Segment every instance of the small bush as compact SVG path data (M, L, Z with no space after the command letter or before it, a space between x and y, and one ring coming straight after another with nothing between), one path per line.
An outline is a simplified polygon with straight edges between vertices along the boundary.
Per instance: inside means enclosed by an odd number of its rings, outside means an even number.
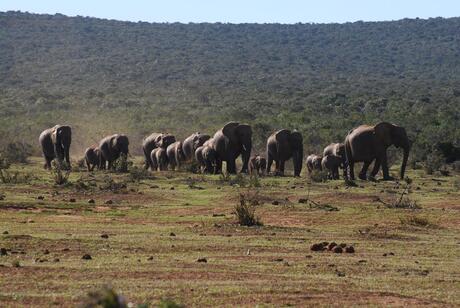
M237 218L239 224L243 226L259 226L263 225L259 218L255 216L256 207L259 203L258 192L252 195L248 194L240 193L239 197L239 201L235 207L234 212Z
M183 308L186 306L176 303L174 300L170 299L161 299L157 306L159 308Z
M142 180L148 179L152 179L154 178L152 174L146 169L142 167L134 166L129 169L129 178L131 182L138 182Z
M456 177L453 181L453 187L458 190L460 190L460 178L458 177Z
M120 173L124 173L128 172L128 166L132 166L132 162L128 161L128 157L127 155L122 153L118 159L113 162L113 167L114 171Z
M125 190L127 188L127 184L123 182L115 182L110 176L106 176L103 180L103 183L99 185L99 189L101 190L108 191L117 192L121 190Z
M328 179L328 172L325 170L312 170L312 171L309 175L310 179L314 182L326 182Z
M231 177L229 173L225 171L223 171L219 176L219 181L223 183L229 183L231 179Z
M28 163L27 159L31 154L31 150L30 152L31 147L29 144L17 142L11 142L6 145L2 150L2 156L6 159L7 159L9 163Z
M116 293L113 289L108 287L105 287L101 290L89 292L87 296L83 301L80 307L89 308L97 307L112 308L124 308L128 307L126 303L124 298Z
M22 267L21 266L20 261L19 260L16 260L12 261L12 266L16 268Z
M249 178L249 187L252 187L257 188L261 186L260 179L258 175L256 174L252 174Z
M456 172L460 172L460 161L456 161L452 163L452 170Z
M62 185L67 184L70 173L70 169L65 169L63 163L56 162L56 160L55 159L52 163L51 170L52 176L56 185Z
M402 217L400 217L400 223L403 225L409 225L413 226L422 227L434 226L434 224L430 222L430 220L426 218L413 215L412 216Z
M11 172L7 170L3 169L0 169L0 179L2 183L7 184L19 184L21 183L26 184L30 183L31 178L32 178L31 174L27 173L22 174L16 171L15 172Z
M429 175L431 175L436 171L440 170L444 163L444 159L442 155L439 151L435 150L427 156L424 167L425 172Z

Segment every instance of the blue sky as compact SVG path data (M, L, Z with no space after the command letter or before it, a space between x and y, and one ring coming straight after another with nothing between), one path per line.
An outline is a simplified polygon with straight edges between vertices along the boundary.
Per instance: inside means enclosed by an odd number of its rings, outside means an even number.
M460 0L303 0L178 0L129 0L125 1L111 0L81 0L77 1L55 0L0 0L0 11L17 10L35 13L60 13L71 16L78 15L132 21L165 22L222 22L241 23L246 22L269 23L283 23L310 22L321 23L357 21L357 20L370 21L395 20L405 18L451 17L460 16Z

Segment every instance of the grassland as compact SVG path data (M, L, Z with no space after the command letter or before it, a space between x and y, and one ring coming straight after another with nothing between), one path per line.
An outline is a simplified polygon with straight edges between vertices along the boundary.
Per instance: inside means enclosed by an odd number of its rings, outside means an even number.
M41 169L41 160L34 157L28 165L13 165L9 170L30 175L26 182L14 184L0 184L0 195L5 195L0 202L0 248L6 248L7 255L0 256L0 302L2 307L17 306L72 306L80 303L87 293L108 284L132 302L155 304L162 298L170 298L188 306L314 306L346 305L398 306L407 305L430 306L460 306L460 176L427 176L420 170L409 170L408 175L411 179L408 197L419 205L420 209L399 209L386 206L399 197L407 184L403 182L357 182L358 187L347 187L343 181L312 183L305 178L267 177L260 179L260 187L245 187L222 180L219 176L206 176L183 172L164 172L136 181L129 174L77 171L71 172L68 185L56 186L49 172ZM244 227L237 224L233 211L241 193L258 196L257 214L263 223L261 227ZM310 245L323 241L352 244L356 253L312 252ZM298 203L300 199L309 199L315 203ZM81 259L84 254L90 254L91 260ZM200 258L206 258L207 262L196 262Z

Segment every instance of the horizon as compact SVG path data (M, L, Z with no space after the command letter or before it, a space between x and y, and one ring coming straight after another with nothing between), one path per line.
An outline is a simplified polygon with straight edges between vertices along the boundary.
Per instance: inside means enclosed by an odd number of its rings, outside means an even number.
M129 3L123 3L103 1L92 2L88 0L84 0L77 3L65 3L55 0L42 1L35 3L23 0L4 0L0 5L0 12L16 11L33 14L60 14L70 17L86 17L131 22L166 23L218 23L241 24L247 23L264 24L294 24L299 23L312 24L338 24L358 22L382 22L409 19L451 18L460 16L460 3L450 0L440 0L435 3L428 0L417 1L413 0L403 1L389 0L384 3L370 3L365 0L355 0L345 3L339 0L330 0L320 3L310 3L298 0L289 0L283 2L272 0L262 2L258 0L247 3L241 0L231 1L220 1L218 5L213 0L194 1L172 0L167 3L158 3L141 0L134 0Z

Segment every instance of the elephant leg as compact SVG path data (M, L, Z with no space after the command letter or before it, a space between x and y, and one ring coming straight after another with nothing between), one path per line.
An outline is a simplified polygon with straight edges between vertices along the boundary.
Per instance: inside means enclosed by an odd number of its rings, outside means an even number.
M267 165L266 169L267 175L270 173L272 164L273 162L273 158L269 153L267 156Z
M279 170L280 176L284 176L285 166L285 162L284 160L280 160L279 165Z
M389 175L389 169L388 164L386 151L385 151L382 156L381 159L381 163L383 175L383 180L394 180L394 178Z
M216 158L216 171L217 175L218 173L222 173L222 166L223 162L222 159L218 158L217 160Z
M368 168L372 161L365 161L363 164L363 166L359 174L359 178L362 180L367 180L367 177L366 176Z
M89 161L87 160L86 159L87 170L90 171L91 171L91 165Z
M349 179L351 180L355 180L354 169L354 162L349 162L347 166Z
M228 159L227 162L227 172L231 174L236 174L236 167L235 160L231 159Z
M381 162L379 158L378 157L375 161L373 168L370 175L371 178L374 179L379 171L379 170L381 166Z
M69 148L66 148L65 151L65 159L67 163L69 169L71 167L70 160Z
M44 169L51 169L51 162L53 159L52 157L46 156L45 155L45 160Z
M333 178L334 180L338 180L339 178L339 168L337 165L334 169L333 174Z

